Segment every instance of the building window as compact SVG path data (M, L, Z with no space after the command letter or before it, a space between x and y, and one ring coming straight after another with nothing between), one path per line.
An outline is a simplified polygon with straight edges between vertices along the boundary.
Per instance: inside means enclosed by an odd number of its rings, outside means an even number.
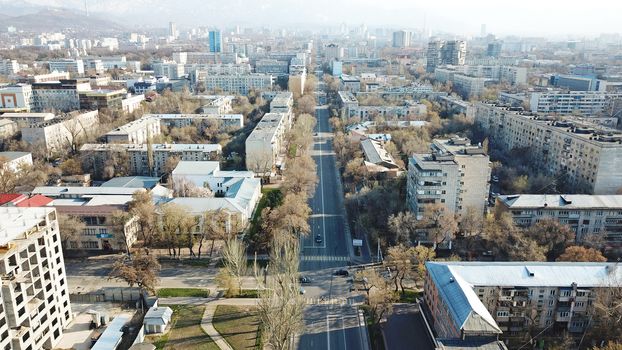
M90 241L82 241L82 248L89 249L98 249L99 247L99 246L98 242Z

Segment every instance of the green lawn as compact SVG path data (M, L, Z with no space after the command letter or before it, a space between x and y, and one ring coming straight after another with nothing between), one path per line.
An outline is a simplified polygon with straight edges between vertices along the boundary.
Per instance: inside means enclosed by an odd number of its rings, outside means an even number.
M258 349L259 339L259 328L260 322L257 313L256 308L251 306L240 306L218 305L214 315L213 324L216 329L235 350L239 350Z
M159 297L165 298L168 297L209 297L209 289L193 288L162 288L158 290L157 295Z
M171 323L171 329L166 335L159 337L155 337L149 336L149 338L158 350L219 350L219 348L203 330L200 326L201 320L206 306L174 305L170 305L174 312Z

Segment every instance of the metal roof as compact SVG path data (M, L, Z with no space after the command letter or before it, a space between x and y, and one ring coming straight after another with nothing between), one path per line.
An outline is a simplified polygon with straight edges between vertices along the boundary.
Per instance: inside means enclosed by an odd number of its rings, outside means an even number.
M568 209L622 209L622 195L568 195L546 194L542 195L534 194L522 194L518 195L501 195L496 198L511 209L528 208Z
M127 314L120 314L114 318L112 322L109 324L101 335L99 339L91 349L92 350L113 350L117 348L122 339L124 333L123 333L122 329L125 325L131 318L131 315Z

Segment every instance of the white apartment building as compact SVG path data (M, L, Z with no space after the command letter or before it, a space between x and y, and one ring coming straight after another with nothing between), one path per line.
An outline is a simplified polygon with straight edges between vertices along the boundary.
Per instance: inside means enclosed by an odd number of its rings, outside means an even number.
M200 113L205 114L226 114L231 113L233 109L232 104L234 96L220 95L198 95L193 98L200 100L202 104L199 110Z
M129 95L128 93L128 97L124 98L121 102L122 102L122 109L124 113L131 113L137 109L141 107L143 101L145 101L145 97L144 94L134 95Z
M0 59L0 75L7 75L7 76L16 74L20 71L20 67L19 63L15 60L7 59Z
M160 77L164 76L170 79L178 79L184 75L184 65L179 63L174 62L162 61L153 61L152 65L155 77Z
M441 204L446 206L450 212L460 215L466 212L469 207L475 208L478 212L484 213L485 207L489 192L489 185L491 170L489 157L480 146L472 146L469 139L456 137L449 139L434 139L431 148L431 154L414 154L409 160L407 182L407 202L411 211L421 218L427 204Z
M37 124L33 124L28 127L22 129L22 140L32 145L37 145L43 147L48 154L67 151L76 140L84 138L88 132L98 125L99 121L99 116L98 111L93 111L62 118L57 118Z
M514 108L488 103L477 103L475 121L490 135L491 145L508 151L517 148L529 148L531 162L533 167L553 176L559 177L563 176L569 185L583 189L593 194L613 194L622 187L622 143L622 134L617 130L597 125L583 118L564 117L560 120L544 117L523 112L521 108Z
M282 166L285 143L285 135L290 126L287 114L281 113L266 113L246 140L245 144L246 154L246 169L252 171L261 176L268 176L272 174Z
M605 234L604 238L609 242L616 243L622 243L622 195L566 195L548 194L544 195L528 194L518 194L516 195L501 195L496 198L495 211L500 212L508 212L512 217L517 225L523 227L528 227L545 218L553 218L561 223L570 226L575 232L577 242L585 242L590 240L593 235Z
M17 123L19 128L29 127L31 125L51 121L57 117L52 113L4 113L2 116L3 119L7 119Z
M470 336L500 335L502 340L508 342L508 348L517 348L525 343L526 332L534 329L538 330L549 329L549 333L560 332L568 332L579 335L586 330L591 319L590 310L598 292L606 288L617 288L621 287L622 269L615 263L551 262L426 262L427 274L424 285L424 301L431 317L430 322L439 338L462 338Z
M609 112L615 100L622 101L622 93L617 93L590 91L553 91L549 92L535 92L530 95L530 108L532 112L543 113L550 113L570 115L595 116L604 114Z
M486 78L474 77L469 76L461 74L454 74L453 79L453 85L456 90L465 95L469 97L474 96L478 96L482 94L485 88Z
M68 72L50 71L52 72L47 74L31 75L27 76L23 81L29 83L37 83L52 82L56 82L61 80L65 80L70 78L70 74Z
M107 160L119 154L126 155L129 159L129 167L132 175L160 176L164 174L167 166L167 160L171 157L177 157L181 160L192 161L199 161L218 160L222 152L222 147L218 144L154 144L150 145L144 144L84 144L79 151L90 155L89 159L92 163L93 168L97 174L105 165ZM149 159L149 153L152 153L152 163ZM147 149L151 146L151 152Z
M240 64L241 60L236 53L207 52L206 52L174 52L172 56L174 61L178 63L185 64Z
M0 299L0 348L17 350L36 349L53 349L61 338L63 331L72 319L72 315L56 211L52 208L34 208L0 207L0 284L1 288Z
M195 71L200 71L207 75L227 75L244 74L248 74L252 73L252 69L250 64L246 63L240 64L229 63L223 64L204 64L196 63L194 64L183 64L183 70L184 74L194 74Z
M13 121L8 119L4 119L0 117L0 137L5 139L7 140L9 139L19 131L19 128L16 122Z
M32 87L28 84L16 84L0 87L0 112L29 112L33 103Z
M288 114L289 123L291 127L291 121L293 118L293 92L278 92L275 96L270 103L270 113L283 113Z
M275 78L271 75L263 74L241 74L239 75L209 75L204 78L207 91L208 90L221 90L228 93L236 93L242 95L247 95L250 90L272 90Z
M160 121L155 118L142 116L144 117L130 122L106 133L105 137L107 143L117 143L140 144L144 144L151 138L161 134L161 130Z
M48 61L49 69L52 73L54 71L65 72L76 73L80 75L84 74L85 70L84 62L80 59L57 59Z
M411 100L404 100L403 105L393 105L389 104L383 105L360 105L359 101L355 95L348 91L339 91L338 93L340 98L341 112L342 118L352 118L357 117L364 121L367 120L371 120L375 117L378 116L389 119L392 118L403 118L409 115L424 115L427 111L427 107L423 104L415 102Z
M18 172L22 167L27 166L33 166L32 154L28 152L8 151L4 151L0 153L0 157L4 162L4 168L7 168L14 172ZM0 175L4 169L0 168Z
M243 128L244 124L244 116L241 114L153 114L142 117L152 117L159 121L161 125L170 128L178 128L190 126L197 126L201 132L207 127L215 125L222 130L235 130Z

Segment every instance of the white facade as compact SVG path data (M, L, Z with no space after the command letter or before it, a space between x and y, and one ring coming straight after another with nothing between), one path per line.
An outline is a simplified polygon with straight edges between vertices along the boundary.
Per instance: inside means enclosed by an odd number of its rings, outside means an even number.
M0 152L0 159L3 159L5 162L4 166L15 172L19 171L23 166L29 166L33 165L32 154L28 152L4 151L6 152ZM1 171L4 169L0 169L0 173Z
M441 204L446 206L451 213L464 214L468 208L472 207L483 214L489 191L489 182L491 170L489 158L479 146L471 146L468 139L455 138L447 140L434 139L431 154L415 154L409 159L407 185L407 200L409 208L421 218L427 204Z
M50 121L32 125L22 129L22 140L32 145L38 145L45 148L46 152L49 154L56 152L61 152L69 150L72 145L76 140L84 138L99 122L98 111L91 111L67 118L55 118Z
M56 212L53 208L34 208L0 207L0 273L2 277L0 299L0 348L21 350L26 349L53 349L61 338L63 331L72 319L72 315L61 245L61 241Z
M15 110L29 112L31 108L33 102L32 89L31 85L25 84L19 84L15 85L0 87L0 111L5 110Z
M132 121L109 132L105 135L107 143L118 143L141 144L147 143L150 138L157 136L161 134L160 122L157 119L149 117L142 117L142 118Z
M51 71L67 72L76 73L82 75L85 71L84 62L80 59L59 59L55 60L48 61L49 69Z
M56 110L66 112L74 111L80 109L80 105L79 92L92 91L90 81L86 80L63 80L63 81L36 83L32 85L33 99L32 110L38 112L49 110Z
M19 63L15 60L7 59L0 59L0 75L13 75L19 72L20 71L20 67Z
M31 126L29 125L50 121L57 117L52 113L5 113L2 115L2 119L7 119L12 121L16 123L21 128Z
M138 95L133 95L123 99L122 102L122 108L123 112L128 113L132 113L132 112L140 107L143 101L145 101L145 97L143 93Z
M287 114L281 113L267 113L257 125L253 131L248 137L245 142L246 154L246 165L247 169L263 176L269 175L281 165L284 152L285 142L285 134L289 128L289 123Z
M238 75L209 75L205 77L206 90L221 90L230 93L235 93L243 95L247 95L250 90L271 90L274 82L274 78L272 75L262 74L243 74Z
M545 113L551 113L573 115L577 114L587 116L600 115L607 112L613 101L622 99L622 93L613 93L590 91L571 91L567 92L536 92L531 94L530 101L530 107L532 112Z

